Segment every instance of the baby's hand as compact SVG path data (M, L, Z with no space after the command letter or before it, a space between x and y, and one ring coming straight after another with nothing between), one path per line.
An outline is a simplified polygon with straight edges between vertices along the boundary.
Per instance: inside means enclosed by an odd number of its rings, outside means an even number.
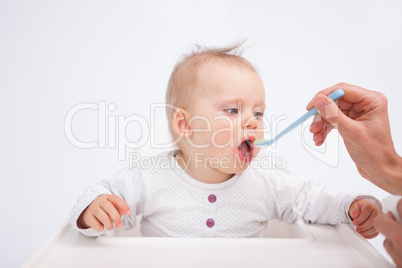
M371 239L375 237L379 234L374 228L374 223L373 225L374 220L380 213L379 208L373 203L367 200L357 200L350 205L349 211L349 215L353 222L356 227L356 231L360 233L364 237L367 239Z
M127 204L119 197L115 195L103 194L98 197L82 212L77 221L77 226L84 229L91 228L99 232L104 230L105 226L108 231L113 230L113 222L117 229L118 228L122 227L122 223L121 218L123 214L130 215L131 212Z

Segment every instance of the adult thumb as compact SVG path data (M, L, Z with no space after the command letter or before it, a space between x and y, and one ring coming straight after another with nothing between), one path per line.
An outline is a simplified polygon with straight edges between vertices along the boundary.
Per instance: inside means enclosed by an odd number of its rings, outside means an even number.
M353 120L351 119L341 111L335 102L331 99L324 95L317 97L315 104L317 110L321 117L331 124L336 129L341 132L341 130L346 131L353 127Z

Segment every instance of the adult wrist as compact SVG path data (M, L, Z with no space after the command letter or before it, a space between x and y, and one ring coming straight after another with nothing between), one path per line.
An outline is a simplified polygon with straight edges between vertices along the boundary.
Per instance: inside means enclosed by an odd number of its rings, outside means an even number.
M385 190L392 194L397 195L402 195L402 157L400 156L394 151L389 159L383 166L383 178L384 182L386 185L386 189L383 190Z

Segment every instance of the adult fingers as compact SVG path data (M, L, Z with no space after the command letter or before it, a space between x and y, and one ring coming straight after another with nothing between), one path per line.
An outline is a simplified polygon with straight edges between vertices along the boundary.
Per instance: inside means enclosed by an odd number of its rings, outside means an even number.
M387 252L391 255L392 252L394 252L394 247L393 249L392 241L388 240L390 239L385 239L383 243L383 245Z
M321 115L318 112L314 117L314 118L310 126L310 131L311 133L315 133L321 130L327 123L326 121L322 119Z
M401 240L402 242L402 236L400 236L399 239L390 239L386 238L383 243L384 247L390 256L391 256L395 263L397 267L402 267L402 245Z
M316 133L314 133L313 139L315 143L316 146L319 146L323 144L324 143L327 136L332 129L334 129L334 127L330 124L326 124L321 130Z
M307 106L307 110L308 110L312 109L315 105L314 104L318 96L323 95L327 96L336 90L340 88L344 90L345 94L342 98L344 100L348 102L357 103L362 102L367 95L372 93L373 92L358 86L357 86L342 82L318 92L308 104Z
M400 199L397 204L397 210L399 214L400 217L402 217L402 199Z
M341 124L342 126L347 125L345 126L349 125L352 120L340 110L336 103L331 99L324 95L319 95L314 103L314 105L323 119L328 122L332 124L337 128L337 124Z
M400 229L400 224L396 221L392 214L388 212L387 214L380 214L374 221L374 225L375 229L387 237L392 237L393 235L396 231L399 226Z

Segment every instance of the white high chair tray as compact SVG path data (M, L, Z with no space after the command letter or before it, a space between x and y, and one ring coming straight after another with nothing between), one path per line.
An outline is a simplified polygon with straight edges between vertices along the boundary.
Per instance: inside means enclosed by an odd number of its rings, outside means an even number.
M300 221L290 224L270 220L266 234L267 238L191 238L139 237L138 225L134 230L125 232L118 230L110 232L103 236L96 238L85 237L67 224L44 243L30 259L25 263L23 267L123 267L190 267L194 268L217 267L322 267L393 267L369 242L362 237L348 223L334 226L314 224L306 224Z

